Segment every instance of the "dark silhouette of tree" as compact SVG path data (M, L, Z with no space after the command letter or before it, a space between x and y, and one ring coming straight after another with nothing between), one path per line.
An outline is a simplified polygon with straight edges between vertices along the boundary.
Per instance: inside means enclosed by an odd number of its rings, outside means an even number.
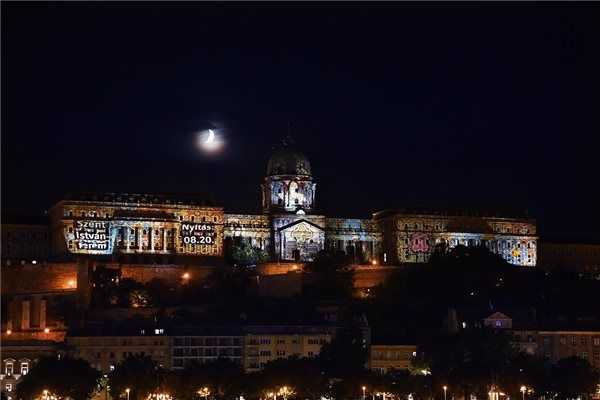
M172 377L167 379L167 384L172 390L175 398L185 400L199 399L197 392L205 387L211 392L211 398L233 398L239 396L243 391L243 371L241 366L226 358L219 358L214 361L205 363L201 363L193 362L187 365L185 369L179 372L171 373Z
M429 365L434 387L440 387L445 384L456 390L460 390L467 399L472 394L485 397L490 384L498 383L503 373L509 369L511 359L515 356L515 351L510 341L510 336L501 331L497 331L486 328L463 330L456 334L444 335L433 338L430 342L421 346L420 357L424 357L424 362Z
M584 359L576 357L570 357L558 361L552 368L552 390L561 398L575 398L581 395L588 399L597 389L598 382L600 378L598 371L594 370L588 361Z
M328 380L318 359L314 358L300 358L295 356L287 358L275 360L265 365L264 369L260 374L258 379L261 383L262 388L275 392L285 386L294 391L297 398L316 400L328 391Z
M117 398L124 395L126 389L130 388L130 400L144 400L151 393L161 387L166 375L165 371L149 356L134 355L125 359L116 365L114 370L108 376L108 381L110 388L110 393L113 398Z
M17 399L27 400L39 397L46 390L63 398L69 397L75 400L85 400L91 398L93 393L97 389L100 377L100 372L93 368L85 361L80 359L49 357L41 357L33 366L30 372L21 378L17 386L16 395Z
M365 339L362 331L359 327L350 325L339 330L332 341L323 345L319 354L318 358L326 375L330 378L335 378L363 376L366 364L366 359L368 351Z
M152 301L152 304L157 307L165 307L175 305L177 302L177 292L175 287L169 286L165 280L160 278L154 278L145 285L145 288Z
M500 386L504 392L509 394L513 397L517 398L521 396L520 389L522 385L528 388L534 388L536 393L542 394L550 391L551 376L550 378L551 365L539 357L523 353L519 353L510 360L510 365L503 373L499 380Z
M338 252L320 251L313 262L306 263L305 270L309 275L306 280L305 286L303 290L306 296L311 297L325 299L348 299L352 297L354 289L353 284L353 273L350 267L350 259L344 252L336 251Z
M106 307L112 305L116 305L118 301L117 289L120 279L120 270L106 267L102 265L98 265L93 271L91 275L91 283L92 287L91 300L91 307Z

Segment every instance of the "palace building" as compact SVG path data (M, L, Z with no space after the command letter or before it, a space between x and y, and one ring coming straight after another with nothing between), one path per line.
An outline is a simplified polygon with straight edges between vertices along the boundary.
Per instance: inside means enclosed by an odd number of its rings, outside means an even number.
M317 213L317 187L308 158L291 145L284 143L269 159L265 176L261 185L262 214L229 214L221 207L196 196L174 196L116 193L67 196L49 210L50 223L49 236L51 258L69 257L73 255L102 255L116 257L124 255L159 256L194 256L217 260L225 256L226 243L236 244L245 243L265 251L273 261L312 261L320 250L342 251L351 256L356 264L389 264L426 262L438 244L448 247L483 245L513 264L525 266L536 266L537 238L535 221L525 216L508 217L489 214L470 214L462 212L410 210L388 210L374 213L371 218L361 219L333 218Z

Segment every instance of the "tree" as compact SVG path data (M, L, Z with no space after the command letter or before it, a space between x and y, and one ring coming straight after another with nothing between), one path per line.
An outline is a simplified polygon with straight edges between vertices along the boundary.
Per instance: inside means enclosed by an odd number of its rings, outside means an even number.
M184 370L171 375L168 379L168 385L172 390L174 397L181 400L198 400L197 391L205 387L210 391L211 397L224 398L231 398L236 397L244 392L243 383L243 371L240 365L226 358L219 358L214 361L205 363L193 362L187 365Z
M269 260L269 255L265 251L246 242L243 242L238 244L232 244L229 248L227 257L230 263L235 266L241 266L254 265L265 262Z
M353 276L353 272L349 267L351 259L342 252L336 252L320 251L314 260L306 265L305 271L309 273L308 285L303 289L308 296L331 299L347 299L352 297L354 288Z
M600 378L599 374L590 364L587 360L576 357L570 357L558 361L552 369L552 386L553 390L559 397L566 398L575 398L582 395L586 398L597 390L597 385Z
M30 400L38 397L46 390L60 398L64 398L68 397L77 400L84 400L89 399L97 388L101 373L90 366L86 361L79 359L65 358L59 359L55 357L41 357L34 365L27 375L23 376L17 386L16 394L16 398Z
M525 386L528 388L533 388L537 394L549 393L550 389L549 385L551 381L550 372L551 372L549 363L538 357L523 353L519 353L510 360L510 365L504 372L500 378L499 382L502 389L513 397L517 398L521 395L520 390L521 386Z
M168 285L164 279L158 278L152 278L145 286L147 292L152 300L153 306L163 307L173 305L177 303L177 293L175 288Z
M131 400L143 400L151 393L161 387L166 374L159 365L148 356L134 355L127 358L116 365L114 370L108 375L111 397L116 398L124 396L126 389L130 389L129 396Z
M348 326L340 329L332 341L323 345L319 354L318 358L326 374L330 378L340 378L360 376L364 373L367 354L367 348L365 339L363 333L359 327L355 326Z
M92 307L104 307L116 304L118 300L117 289L121 275L120 270L106 267L101 265L95 268L91 275L92 290L91 299L91 303Z
M466 399L471 394L485 397L490 384L499 382L500 378L510 366L510 361L514 356L514 349L507 334L501 331L495 331L488 328L462 330L458 334L442 335L434 338L428 343L422 345L420 355L430 367L430 371L434 380L433 387L440 387L445 384L461 391Z
M278 359L267 364L261 373L259 380L263 388L275 392L279 391L284 386L295 393L295 396L302 399L319 399L328 392L328 381L323 371L319 360L315 358L301 358L293 356L285 359Z

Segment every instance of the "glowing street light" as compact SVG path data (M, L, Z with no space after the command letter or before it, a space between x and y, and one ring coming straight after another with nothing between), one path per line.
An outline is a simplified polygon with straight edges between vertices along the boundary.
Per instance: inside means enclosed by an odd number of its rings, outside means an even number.
M445 385L443 386L444 396L444 400L448 399L447 398L447 390L449 388Z
M284 386L279 390L279 394L283 396L284 400L287 400L287 396L293 394L293 391L286 386Z
M210 391L209 391L208 387L202 387L197 393L201 396L202 396L207 400L209 395L210 395Z
M526 386L522 385L520 388L520 390L522 394L522 399L525 400L525 394L527 389Z
M129 400L130 396L130 388L126 388L125 390L127 398L127 400Z
M363 391L362 399L365 400L366 396L366 386L362 386L362 393Z

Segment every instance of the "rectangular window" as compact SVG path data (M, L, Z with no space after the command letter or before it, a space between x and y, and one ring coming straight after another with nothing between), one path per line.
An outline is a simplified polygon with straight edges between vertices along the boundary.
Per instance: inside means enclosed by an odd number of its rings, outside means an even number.
M596 346L600 346L600 338L596 337L594 338L593 339L593 345Z
M13 374L13 369L14 367L12 362L7 362L5 366L5 375L10 376Z
M22 364L21 362L21 374L23 375L27 375L28 371L28 364L27 362L23 362Z
M567 337L560 337L560 343L561 345L565 345L567 341L566 338Z
M12 390L12 384L8 383L5 386L5 388L7 392L11 392Z

